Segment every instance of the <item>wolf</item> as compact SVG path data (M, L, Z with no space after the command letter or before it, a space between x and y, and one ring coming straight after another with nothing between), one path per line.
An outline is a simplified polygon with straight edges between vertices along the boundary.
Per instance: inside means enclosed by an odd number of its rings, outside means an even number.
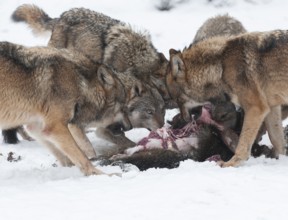
M207 19L203 24L197 31L192 43L193 44L195 44L199 42L216 36L220 36L227 37L234 36L247 32L247 31L241 22L233 17L227 14L223 15L218 15L214 17Z
M190 46L197 43L207 39L219 36L226 37L236 36L240 34L246 33L247 31L241 22L235 18L227 14L223 14L225 15L218 15L214 17L207 19L203 24L198 30L191 45ZM286 105L282 105L281 108L281 112L282 120L286 119L288 115L288 106ZM262 126L256 140L256 143L258 143L265 132L265 126L262 125ZM221 99L220 102L222 102L226 99L227 100L225 97L217 97ZM229 106L228 102L226 106Z
M276 30L275 31L246 33L228 38L216 37L200 42L180 52L170 49L170 69L167 75L166 80L170 94L177 102L180 107L181 114L186 121L190 121L189 108L203 103L224 92L230 97L233 103L243 108L245 113L243 126L235 154L228 162L221 163L222 167L233 166L237 166L249 158L251 147L254 141L262 123L264 122L266 128L273 147L273 153L276 158L285 153L281 116L281 105L287 104L288 89L286 85L288 80L287 71L288 50L287 46L288 40L288 31Z
M130 129L131 125L124 109L124 105L126 101L126 94L122 84L113 72L113 70L104 65L95 64L85 57L75 51L45 47L32 47L30 48L7 42L0 42L0 61L1 65L0 78L0 100L1 104L0 119L1 128L7 129L25 125L29 133L33 138L49 148L63 166L76 165L85 175L98 174L104 174L101 170L95 168L89 160L88 156L95 153L93 148L85 143L85 139L81 139L81 134L85 135L83 129L91 125L96 126L107 126L116 122L122 124L124 129Z
M65 12L58 18L53 19L40 8L34 5L25 4L18 7L12 15L12 20L16 22L26 22L32 29L34 33L38 34L47 31L53 32L48 45L59 48L73 48L80 51L92 60L107 64L120 72L122 72L129 68L133 68L137 77L155 87L162 96L166 104L166 108L174 108L176 105L170 97L165 84L165 78L168 62L163 53L158 52L151 42L150 35L146 32L136 31L129 25L98 12L83 8L74 8Z
M163 111L162 104L164 103L166 107L177 104L167 104L171 99L168 94L165 82L165 75L168 64L168 61L162 53L158 53L152 44L150 38L146 33L136 32L128 25L101 13L82 8L75 8L65 12L58 18L51 19L42 9L34 5L28 5L26 4L18 7L12 15L12 19L17 22L22 21L27 22L34 32L41 33L48 31L52 32L50 40L48 44L51 47L73 49L79 51L93 61L103 63L110 66L119 72L130 72L130 80L138 84L142 83L146 84L141 96L135 96L135 100L130 103L131 108L128 110L131 114L130 121L134 127L143 127L151 130L155 129L155 126L151 127L151 124L157 125L157 128L163 125L165 111ZM125 137L124 133L119 136L111 135L111 127L99 129L97 133L104 138L115 143L123 145L131 146L136 145ZM112 125L113 129L118 128Z
M147 84L146 85L140 82L129 69L123 73L117 73L117 76L127 92L127 98L125 106L125 111L133 128L146 128L151 131L161 127L165 124L164 123L165 107L164 102L161 96L156 89ZM114 124L107 127L98 127L96 131L97 136L107 140L115 144L120 152L128 148L137 145L125 136L125 134L117 124Z

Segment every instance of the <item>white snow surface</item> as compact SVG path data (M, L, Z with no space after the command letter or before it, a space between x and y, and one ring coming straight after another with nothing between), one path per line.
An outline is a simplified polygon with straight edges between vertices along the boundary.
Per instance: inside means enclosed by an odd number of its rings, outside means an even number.
M0 220L66 220L97 220L136 220L176 220L225 219L240 220L288 220L287 212L288 158L282 155L279 160L267 159L263 157L250 159L238 168L220 168L213 162L205 162L201 163L188 160L181 163L179 168L173 169L150 169L140 173L136 168L124 173L122 177L94 176L86 177L75 167L69 168L61 167L47 149L34 142L23 141L16 145L5 145L1 139L0 150L1 154L0 159ZM170 48L182 49L191 43L197 30L207 18L221 14L228 13L241 21L248 31L263 31L277 29L286 29L288 25L288 2L280 0L214 0L214 3L208 3L208 0L174 0L175 8L167 12L160 12L155 7L159 1L145 0L85 0L48 0L12 0L6 1L0 0L0 40L13 42L30 46L47 44L49 37L35 37L26 25L13 23L10 19L11 13L20 5L24 3L32 3L41 7L52 17L57 17L63 12L73 7L85 7L105 14L131 24L134 28L149 31L153 42L156 48L167 56ZM144 129L136 129L126 133L135 142L149 133ZM89 137L95 147L109 144L89 133ZM8 162L6 159L9 152L14 152L22 158L19 162ZM102 167L95 165L106 172L121 172L121 168L109 166ZM171 118L177 111L169 111L166 118ZM227 2L221 8L218 2ZM266 136L263 143L270 144Z

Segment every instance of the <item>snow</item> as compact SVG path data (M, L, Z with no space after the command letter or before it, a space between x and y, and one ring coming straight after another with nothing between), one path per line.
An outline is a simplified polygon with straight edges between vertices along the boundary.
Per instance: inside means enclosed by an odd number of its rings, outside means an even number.
M200 163L189 160L182 162L179 168L170 170L166 169L150 169L144 172L140 172L135 168L123 173L123 177L91 176L86 178L76 167L65 168L58 165L52 154L45 148L34 142L22 141L17 145L6 145L0 140L0 201L0 220L32 220L36 219L63 220L96 219L107 220L123 219L127 220L168 219L197 219L269 220L273 219L282 220L287 219L285 210L288 196L288 158L283 156L278 160L262 158L250 158L243 166L236 168L220 168L213 162ZM49 37L34 37L28 27L23 24L15 24L10 21L10 15L16 7L24 3L33 3L41 7L52 17L58 16L63 12L73 7L84 7L101 12L131 24L137 29L145 29L150 32L154 45L168 57L169 48L181 49L190 44L197 30L206 19L219 14L228 13L241 21L248 31L262 31L276 29L286 29L288 22L287 6L288 2L279 0L215 0L213 4L205 0L172 1L175 6L170 12L160 12L154 8L159 1L145 0L113 0L97 1L65 0L61 1L51 0L40 0L36 1L28 0L1 0L0 5L0 40L13 42L30 46L47 44ZM135 142L149 133L143 129L136 129L126 133ZM89 137L94 147L109 145L89 132ZM21 161L9 163L6 159L9 151L21 156ZM122 172L118 166L98 167L106 172ZM177 111L169 111L166 118L170 118ZM263 142L270 144L266 136ZM222 2L226 2L223 7L218 5Z

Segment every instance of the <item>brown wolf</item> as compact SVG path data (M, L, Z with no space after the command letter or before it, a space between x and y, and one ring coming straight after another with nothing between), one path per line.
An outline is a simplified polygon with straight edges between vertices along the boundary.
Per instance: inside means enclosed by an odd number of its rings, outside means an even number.
M248 32L247 31L244 27L241 22L227 14L223 15L220 15L207 19L204 23L198 30L196 34L192 43L192 45L204 40L218 36L226 37L235 36L241 34ZM286 105L282 105L281 108L282 120L284 120L288 115L288 106ZM262 126L256 140L256 144L259 140L265 132L265 126ZM224 99L223 98L223 97L219 97L222 103Z
M281 119L281 105L288 103L287 97L288 93L286 84L288 80L287 71L288 50L287 46L288 40L288 32L279 30L268 32L247 33L234 37L227 38L221 37L211 38L192 46L181 53L170 49L170 70L167 76L167 83L170 94L177 102L180 107L181 114L186 121L190 120L189 109L193 106L200 104L224 92L230 96L233 103L242 107L245 112L244 122L239 141L235 154L230 161L222 164L222 166L237 166L243 161L249 158L251 147L255 139L262 122L264 121L268 134L273 146L273 153L276 158L281 154L284 154L284 143Z
M102 172L94 167L84 153L89 154L95 150L91 149L85 149L90 145L87 146L78 133L83 134L83 129L91 124L106 126L115 122L122 123L124 128L131 129L130 123L123 111L126 95L123 87L119 80L111 69L94 63L80 54L63 49L61 50L55 48L39 47L34 47L30 48L6 42L0 42L0 61L1 65L0 78L0 100L1 104L0 119L1 128L7 129L26 124L28 130L32 137L48 147L55 155L62 165L70 165L74 164L80 168L85 175L98 174L102 174Z
M41 9L33 5L22 5L16 9L12 16L13 21L26 21L34 31L40 33L44 31L51 31L52 33L49 43L50 47L74 49L81 52L91 60L109 65L119 72L130 72L129 76L131 80L124 80L123 84L131 81L138 85L149 82L150 86L142 85L141 95L135 96L128 105L133 107L128 109L131 123L135 127L143 127L151 130L162 126L164 122L164 112L162 106L163 101L160 93L166 102L166 107L171 100L166 88L165 81L165 75L168 62L163 54L157 52L147 34L133 31L131 27L119 21L97 12L82 8L75 8L65 12L58 18L52 19ZM116 136L112 134L110 129L99 129L98 134L108 140L121 145L131 146L135 144L123 136L125 135ZM152 89L156 86L158 90Z
M223 15L220 15L207 19L203 24L198 30L191 45L190 46L204 40L218 36L228 37L246 33L247 31L241 22L233 17L232 17L227 14ZM281 108L282 116L282 120L286 119L288 115L288 106L284 104Z

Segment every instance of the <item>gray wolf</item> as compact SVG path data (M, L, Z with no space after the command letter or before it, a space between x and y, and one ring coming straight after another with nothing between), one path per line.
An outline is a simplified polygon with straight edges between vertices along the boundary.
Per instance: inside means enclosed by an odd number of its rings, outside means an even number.
M220 36L227 37L234 36L247 32L241 22L227 14L223 15L220 15L207 19L203 24L198 30L193 40L193 44L195 44L206 39L208 39L216 36Z
M126 112L131 123L133 128L146 128L151 131L163 126L164 124L165 107L164 102L161 96L156 89L146 84L141 83L128 69L125 73L117 73L117 76L127 92L127 98L125 106ZM128 139L125 135L123 131L119 130L120 127L114 124L107 127L98 127L96 131L97 136L116 144L120 152L130 147L135 146L135 143Z
M76 49L92 60L109 65L119 72L123 72L129 68L133 69L137 77L148 82L157 88L165 101L169 100L169 96L165 84L165 75L168 63L164 55L156 50L152 43L148 33L134 31L131 26L98 12L83 8L75 8L65 12L58 18L51 18L41 9L34 5L29 5L25 4L18 7L12 15L12 19L17 22L24 21L31 27L34 32L39 33L50 30L52 34L48 45L59 48L68 48ZM158 80L160 78L163 80Z
M288 80L287 73L288 68L287 63L287 55L288 31L275 30L277 31L247 33L230 38L216 37L200 42L180 52L174 50L170 50L170 69L168 74L166 80L170 94L177 102L180 108L181 114L186 121L190 121L189 109L194 106L201 104L218 95L224 92L230 97L232 102L237 105L242 107L245 113L243 126L238 144L234 156L227 162L220 164L224 167L231 166L236 166L248 159L251 151L251 147L254 141L262 123L264 122L270 139L273 146L273 153L276 158L285 153L281 116L281 105L287 104L288 89L286 85Z
M14 128L23 125L27 125L27 129L29 133L33 138L49 148L54 154L61 164L65 166L75 165L80 168L85 175L98 174L104 173L97 169L92 165L87 156L95 154L94 149L90 146L85 144L85 140L82 140L79 134L83 134L83 129L93 124L93 126L102 125L107 126L116 122L122 123L124 128L130 129L131 125L123 110L126 99L125 91L122 84L110 68L103 65L96 64L80 54L63 49L61 50L55 48L39 47L33 47L29 48L7 42L0 42L0 61L1 65L0 78L0 100L1 104L0 119L1 128L5 129Z
M166 102L166 107L171 99L168 95L167 89L165 83L165 75L168 63L164 55L158 52L152 44L149 35L145 33L133 31L131 27L118 20L109 17L101 13L82 8L75 8L65 12L58 18L52 19L41 9L33 5L22 5L16 9L12 16L13 21L23 21L29 24L33 31L39 33L46 31L52 32L48 46L59 48L75 49L83 54L93 61L107 64L119 72L130 72L131 81L139 85L144 83L145 89L141 91L141 96L136 96L129 105L132 106L129 110L133 127L143 127L154 130L155 126L151 127L151 123L160 127L163 125L164 117L164 112L162 108L162 103ZM117 136L111 135L111 130L103 128L97 134L115 143L130 146L134 144L123 135ZM151 89L156 87L157 90ZM138 116L137 120L134 119Z

